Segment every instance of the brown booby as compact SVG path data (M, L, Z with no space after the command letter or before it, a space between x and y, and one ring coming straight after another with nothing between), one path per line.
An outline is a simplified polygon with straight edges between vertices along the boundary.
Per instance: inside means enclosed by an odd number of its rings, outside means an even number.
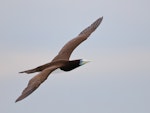
M36 72L40 72L30 80L27 86L23 91L21 95L21 97L20 95L16 101L17 102L25 98L38 88L48 77L50 73L51 73L55 70L59 68L60 69L64 71L69 71L74 69L82 65L83 65L89 61L87 61L82 59L74 60L69 60L70 56L73 51L77 46L88 38L95 29L99 26L102 21L103 17L102 17L98 19L85 29L76 37L72 39L72 40L65 44L63 48L60 51L56 57L49 63L45 64L41 66L39 66L33 69L27 70L19 73L26 73L28 74Z

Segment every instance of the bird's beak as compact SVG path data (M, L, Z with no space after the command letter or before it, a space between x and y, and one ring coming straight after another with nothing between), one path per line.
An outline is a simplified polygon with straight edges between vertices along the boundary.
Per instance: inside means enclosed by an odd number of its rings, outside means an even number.
M83 65L92 61L88 60L82 59L80 62L80 65Z

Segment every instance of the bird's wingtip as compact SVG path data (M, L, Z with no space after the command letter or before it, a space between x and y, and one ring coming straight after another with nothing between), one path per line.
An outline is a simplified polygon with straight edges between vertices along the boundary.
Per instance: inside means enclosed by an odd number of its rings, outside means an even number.
M95 21L98 22L100 24L102 22L103 18L103 17L104 16L100 17Z
M19 100L20 101L19 97L18 100L17 98L15 102L16 104Z
M98 19L103 20L103 16Z
M15 101L16 104L17 102L22 100L26 97L22 95L18 97Z

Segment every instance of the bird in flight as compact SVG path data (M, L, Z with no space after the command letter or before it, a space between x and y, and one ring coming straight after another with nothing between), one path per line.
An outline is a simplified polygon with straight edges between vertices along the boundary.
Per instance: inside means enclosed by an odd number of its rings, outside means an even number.
M85 29L76 37L74 38L64 45L64 46L60 51L56 57L49 63L45 64L41 66L36 67L36 68L20 72L20 73L24 73L31 74L29 73L40 72L29 81L27 86L23 91L21 95L22 96L19 96L15 102L17 102L25 98L31 94L33 92L48 78L49 74L53 72L55 70L59 68L60 69L64 71L70 71L76 68L89 62L89 61L82 59L73 60L69 60L70 57L73 51L78 45L84 41L90 36L92 32L94 32L97 27L99 26L103 19L103 17L102 17L98 19Z

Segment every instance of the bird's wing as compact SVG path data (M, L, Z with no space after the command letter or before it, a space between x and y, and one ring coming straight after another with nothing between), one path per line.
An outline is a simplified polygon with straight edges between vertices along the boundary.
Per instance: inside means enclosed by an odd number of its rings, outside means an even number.
M20 97L19 96L17 100L16 101L16 102L21 100L25 98L38 88L47 78L51 72L60 67L58 66L52 66L50 67L45 69L40 73L35 76L29 81L28 85L23 91Z
M60 51L57 56L52 60L54 61L55 60L62 59L69 60L71 54L76 47L81 43L88 38L93 31L95 31L95 30L100 24L103 18L104 17L102 17L98 19L94 22L88 27L81 32L78 36L70 41L66 44L64 46Z

